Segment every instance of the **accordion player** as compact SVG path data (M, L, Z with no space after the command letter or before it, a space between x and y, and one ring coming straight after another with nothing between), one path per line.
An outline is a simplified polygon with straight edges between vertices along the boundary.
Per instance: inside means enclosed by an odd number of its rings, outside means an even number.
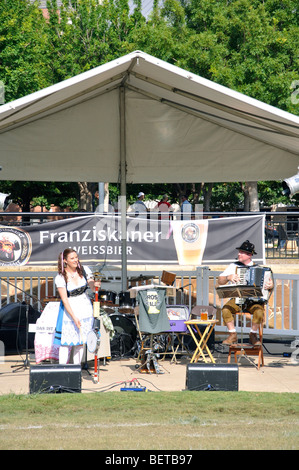
M231 298L222 308L222 317L228 329L229 335L222 343L228 345L237 343L237 335L234 323L234 315L242 310L248 312L252 315L252 324L249 339L253 346L260 345L257 335L259 325L264 321L264 305L268 300L274 285L272 271L268 268L263 268L255 264L252 259L253 255L256 254L254 245L247 239L240 247L236 248L238 250L238 260L227 267L220 275L218 279L219 286L226 286L229 282L233 285L249 285L248 282L252 282L253 277L256 286L257 281L257 277L259 277L261 292L259 296L246 297L246 299Z

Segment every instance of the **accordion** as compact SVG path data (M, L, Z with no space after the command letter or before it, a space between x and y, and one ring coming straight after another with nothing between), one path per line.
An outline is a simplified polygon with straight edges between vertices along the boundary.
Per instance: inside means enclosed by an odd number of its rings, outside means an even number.
M273 279L272 270L269 268L255 265L257 266L236 266L236 273L240 279L239 284L230 283L226 285L217 287L216 289L220 298L235 297L235 304L243 304L247 301L251 301L257 303L267 303L273 291L264 288L265 283L270 279Z
M236 267L236 273L239 277L240 281L239 285L244 286L255 287L259 287L261 290L261 296L251 296L246 298L246 300L259 301L267 302L272 294L272 290L265 289L264 285L268 280L272 278L273 274L271 269L267 267L257 266L242 267ZM238 301L242 303L243 299Z

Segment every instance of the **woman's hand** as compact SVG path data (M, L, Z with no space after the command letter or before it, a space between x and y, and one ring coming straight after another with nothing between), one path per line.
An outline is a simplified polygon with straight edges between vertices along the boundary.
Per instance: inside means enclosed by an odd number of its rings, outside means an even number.
M95 281L94 282L94 289L99 289L101 286L101 281L99 280Z
M79 329L81 328L81 324L80 320L76 317L73 317L73 320L77 328Z

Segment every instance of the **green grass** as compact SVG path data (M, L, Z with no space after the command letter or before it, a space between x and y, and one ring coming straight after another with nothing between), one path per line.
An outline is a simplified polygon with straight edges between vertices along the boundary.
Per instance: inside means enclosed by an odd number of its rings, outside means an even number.
M0 397L0 449L61 449L146 450L247 449L299 449L299 395L290 393L216 392L120 392L73 394L4 395Z

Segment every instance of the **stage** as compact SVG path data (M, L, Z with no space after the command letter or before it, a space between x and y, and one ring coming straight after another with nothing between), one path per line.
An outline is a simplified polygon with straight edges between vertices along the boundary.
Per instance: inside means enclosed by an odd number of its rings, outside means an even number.
M183 356L174 364L169 357L158 361L161 374L140 372L136 367L136 358L113 358L105 363L101 360L99 371L99 381L94 384L93 371L93 361L88 362L88 370L82 369L82 393L119 391L127 384L137 384L152 392L159 392L182 391L186 390L186 379L187 367L190 362L188 357ZM243 357L239 363L238 368L238 391L267 392L284 392L299 393L299 387L298 361L296 362L290 357L283 357L283 352L288 351L293 352L282 344L267 344L266 346L270 354L264 351L265 366L257 370L255 366L257 358L252 356L253 364L248 359ZM0 394L29 394L30 366L35 366L34 356L30 354L29 359L30 365L26 368L22 368L25 356L9 355L2 358L0 366ZM214 355L216 364L227 363L227 353L215 350Z

